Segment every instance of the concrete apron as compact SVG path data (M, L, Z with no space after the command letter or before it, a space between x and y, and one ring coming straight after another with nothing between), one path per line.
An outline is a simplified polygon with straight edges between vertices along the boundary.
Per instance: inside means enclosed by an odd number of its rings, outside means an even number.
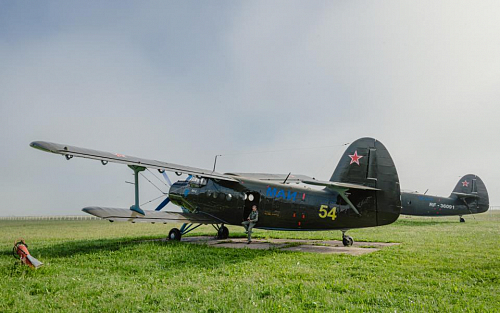
M385 247L399 245L399 243L360 242L354 242L353 246L349 247L344 247L342 241L334 240L315 240L293 239L252 239L252 244L247 244L247 238L231 238L220 240L210 236L195 236L193 237L183 237L181 242L196 244L204 244L215 247L242 249L243 248L264 250L275 249L283 251L292 251L327 254L338 254L342 253L352 255L361 255L377 251Z

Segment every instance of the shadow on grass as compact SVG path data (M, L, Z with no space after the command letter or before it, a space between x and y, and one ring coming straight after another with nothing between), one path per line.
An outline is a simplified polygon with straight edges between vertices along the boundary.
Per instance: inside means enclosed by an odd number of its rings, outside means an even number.
M92 254L98 252L111 252L118 251L122 249L143 244L150 238L116 238L114 239L84 240L74 241L68 241L66 242L48 246L38 249L38 252L45 256L54 258L71 256L77 254Z
M397 221L398 226L399 225L410 226L425 226L440 225L455 224L459 224L459 221L441 220L436 220L432 219L426 220L417 220L405 219L401 219Z
M118 239L86 240L70 241L53 245L34 247L29 247L31 254L35 253L50 257L65 257L77 254L83 254L94 253L97 251L116 251L129 246L143 243L146 239L142 240L136 239L128 239L120 238ZM12 249L0 251L2 255L12 255Z
M71 241L33 248L32 254L40 257L45 261L61 258L69 258L75 256L82 256L99 255L104 258L108 256L112 259L121 258L116 255L112 256L109 252L119 252L126 253L131 259L144 261L146 263L153 262L163 269L180 268L198 268L215 267L219 264L226 264L250 261L256 258L268 256L277 252L270 250L232 249L211 247L206 245L200 245L188 243L166 241L161 238L142 238L122 238L95 240L85 240ZM123 263L116 266L119 268L123 268L130 272L132 269L127 265ZM7 256L13 252L4 250L0 253ZM285 250L278 253L288 253Z

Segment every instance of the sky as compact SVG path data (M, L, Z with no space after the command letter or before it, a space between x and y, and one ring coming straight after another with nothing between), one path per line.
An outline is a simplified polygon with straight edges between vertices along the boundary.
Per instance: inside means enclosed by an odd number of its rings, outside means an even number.
M221 154L216 165L219 172L247 172L294 173L329 179L348 143L362 137L375 137L388 148L396 165L402 189L448 196L461 176L472 173L482 178L489 192L491 205L500 205L500 169L497 163L500 146L500 3L496 1L130 1L0 1L0 216L49 215L78 215L85 206L129 207L134 201L131 170L127 166L74 158L68 162L61 156L42 152L28 147L31 141L42 140L211 169L216 154ZM141 204L163 194L141 177ZM146 176L166 193L168 188L146 171ZM153 209L162 199L143 205L143 209Z

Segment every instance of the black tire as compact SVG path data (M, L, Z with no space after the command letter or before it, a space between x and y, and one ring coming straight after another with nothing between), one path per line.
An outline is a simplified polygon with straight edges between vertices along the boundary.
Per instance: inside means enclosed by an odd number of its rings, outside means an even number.
M342 240L344 246L349 247L347 246L352 246L354 241L353 242L353 238L349 236L344 236Z
M217 235L217 239L227 239L229 235L229 231L227 227L223 226L221 226L218 231Z
M465 222L465 219L461 217L460 218L460 222L463 223Z
M172 228L169 233L168 238L170 241L180 241L182 236L180 230L176 228Z

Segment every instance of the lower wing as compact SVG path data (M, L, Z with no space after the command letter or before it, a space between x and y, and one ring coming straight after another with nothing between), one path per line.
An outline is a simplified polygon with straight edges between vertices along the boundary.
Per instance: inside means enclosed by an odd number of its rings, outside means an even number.
M211 224L216 224L225 223L223 221L203 213L194 213L153 211L145 210L143 215L131 210L118 208L94 207L85 207L82 211L100 218L106 219L112 221L146 222L155 223L188 223Z

